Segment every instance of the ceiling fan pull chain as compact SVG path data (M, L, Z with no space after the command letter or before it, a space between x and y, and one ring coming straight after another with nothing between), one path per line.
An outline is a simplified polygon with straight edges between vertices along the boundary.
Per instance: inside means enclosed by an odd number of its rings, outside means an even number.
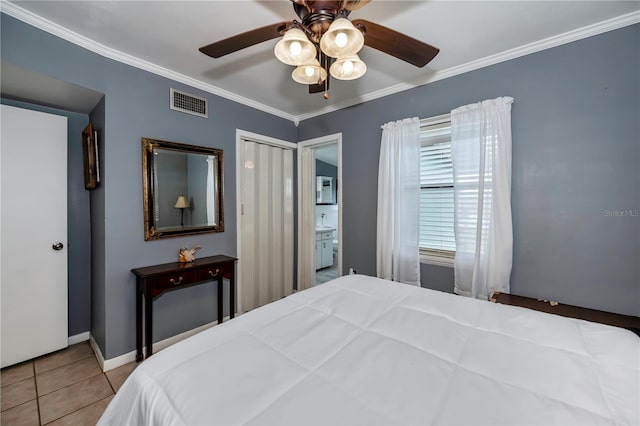
M327 76L323 83L324 83L324 91L323 98L326 100L330 99L329 98L329 92L328 94L329 86L329 82L330 76L329 72L327 72ZM322 52L321 55L323 60L321 65L328 71L330 63L331 63L331 58L326 55Z
M329 98L328 87L329 83L329 79L330 77L328 73L327 76L327 77L324 82L324 91L323 98L326 100L330 99ZM326 67L326 62L325 65Z

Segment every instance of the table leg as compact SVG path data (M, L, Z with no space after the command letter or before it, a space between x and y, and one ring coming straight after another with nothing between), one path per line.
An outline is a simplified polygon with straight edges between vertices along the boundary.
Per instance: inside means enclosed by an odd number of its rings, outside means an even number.
M142 284L138 278L136 280L136 362L141 362L144 358L142 351L142 288Z
M236 306L235 299L235 282L233 268L230 274L229 284L230 300L230 318L233 319L235 315Z
M221 276L220 275L217 281L218 287L218 304L217 302L218 310L218 324L221 324L223 321L223 277Z
M146 354L146 359L152 355L152 341L153 343L152 334L152 305L153 301L150 294L145 294L145 332Z

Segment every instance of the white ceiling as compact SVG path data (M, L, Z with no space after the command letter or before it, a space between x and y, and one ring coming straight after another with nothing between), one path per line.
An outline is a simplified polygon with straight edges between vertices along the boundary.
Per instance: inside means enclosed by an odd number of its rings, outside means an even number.
M177 79L295 121L510 58L603 31L640 21L640 1L406 1L374 0L362 9L352 13L350 17L370 20L406 34L440 48L440 54L424 68L418 68L365 46L360 55L369 68L364 77L354 81L331 81L330 100L324 100L321 94L308 95L307 88L294 82L290 76L293 68L279 62L272 53L277 40L268 41L215 60L198 52L199 47L257 27L297 18L289 0L267 1L16 1L2 6L5 12L103 54Z

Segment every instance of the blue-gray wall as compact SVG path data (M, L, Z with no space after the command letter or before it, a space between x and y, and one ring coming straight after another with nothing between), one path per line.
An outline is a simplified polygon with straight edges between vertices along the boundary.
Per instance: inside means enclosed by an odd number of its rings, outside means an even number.
M107 360L135 349L134 280L130 268L174 261L180 246L204 245L200 256L219 254L236 255L235 128L292 141L343 132L344 267L375 274L375 228L380 124L409 116L428 117L445 113L458 106L504 95L513 96L513 174L512 197L515 242L512 292L623 313L640 314L640 218L615 215L615 211L640 209L639 49L639 24L451 78L302 122L297 130L291 122L105 58L1 14L1 60L106 94L89 117L98 131L102 184L90 193L91 221L91 331ZM141 155L140 137L159 139L225 149L225 233L146 242L143 237ZM154 303L156 341L215 320L216 299L213 283L163 295ZM173 111L167 107L170 86L209 99L209 120ZM422 266L424 286L450 291L453 276L450 268L426 266Z
M106 111L106 100L103 96L89 116L94 129L97 133L97 138L100 182L95 189L91 191L90 198L91 224L91 327L91 334L104 353L106 342L107 303L106 296L106 282L104 278L106 271L106 261L104 255L105 241L107 237L105 225L106 221L105 184L106 180L104 159L105 155L105 144L107 132L105 119Z
M132 351L135 347L135 281L130 270L137 267L175 261L181 246L204 245L198 256L221 254L236 256L235 131L241 129L289 141L296 141L296 129L292 122L103 57L2 14L1 19L1 52L3 61L104 93L102 133L100 139L103 183L91 195L93 270L93 288L99 293L92 296L92 331L106 359ZM144 137L224 149L225 232L221 233L145 242L143 236L141 157L141 142ZM211 283L165 294L154 302L154 340L160 340L215 320L216 316L215 286ZM170 110L168 106L169 91L171 87L207 98L209 102L209 118L205 119Z
M21 108L53 114L67 117L68 141L68 152L67 171L68 181L67 216L68 234L65 246L68 252L68 335L73 336L90 330L91 318L90 302L91 298L91 254L90 250L91 238L89 202L89 191L85 190L84 185L83 163L81 137L82 131L90 121L88 115L2 98L0 103ZM47 206L42 206L45 211Z
M512 293L640 316L640 216L613 216L615 211L631 210L632 214L640 209L640 25L635 25L485 68L301 122L298 131L298 141L339 132L343 135L343 221L344 273L350 266L362 273L375 274L377 174L381 134L380 125L393 120L416 116L422 118L443 114L459 106L501 96L514 96L512 116L513 151L512 202L514 234L514 258L511 282ZM451 291L453 284L453 271L449 268L422 265L422 286Z

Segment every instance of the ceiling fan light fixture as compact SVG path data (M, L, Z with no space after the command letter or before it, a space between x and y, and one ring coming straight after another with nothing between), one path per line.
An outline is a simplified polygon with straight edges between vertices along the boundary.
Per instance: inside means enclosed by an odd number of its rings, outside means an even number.
M364 75L367 69L366 64L360 59L358 55L354 55L338 59L330 66L330 72L333 77L340 80L354 80Z
M299 66L292 72L292 76L293 80L301 84L308 85L313 84L317 84L327 79L327 71L322 68L318 60L314 58L314 59L304 64Z
M292 28L287 31L282 38L276 45L274 49L275 56L282 62L288 65L292 65L296 66L307 63L313 58L315 58L317 52L314 45L300 29L296 28Z
M337 18L332 23L329 28L320 40L320 46L323 52L330 57L337 58L354 55L361 50L364 44L364 37L361 31L356 28L347 18Z

